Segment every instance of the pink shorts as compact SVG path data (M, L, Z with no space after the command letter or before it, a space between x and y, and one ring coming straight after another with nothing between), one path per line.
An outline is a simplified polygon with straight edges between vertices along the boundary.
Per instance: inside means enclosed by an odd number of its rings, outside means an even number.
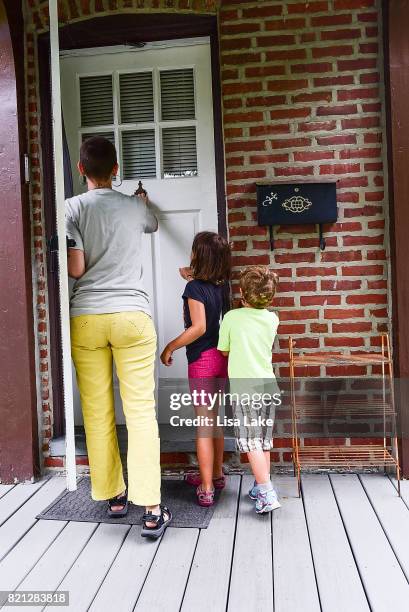
M188 373L189 383L191 394L195 391L201 395L201 401L193 403L196 405L207 405L206 397L209 393L213 394L224 390L227 377L227 369L228 359L216 348L212 348L203 352L197 360L188 365Z

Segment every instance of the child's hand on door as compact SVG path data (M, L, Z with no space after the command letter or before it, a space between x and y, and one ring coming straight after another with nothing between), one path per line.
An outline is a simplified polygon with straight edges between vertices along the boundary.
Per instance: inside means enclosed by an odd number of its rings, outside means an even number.
M170 349L168 345L167 345L163 351L160 357L160 359L163 365L168 366L172 365L173 361L172 355L173 351Z

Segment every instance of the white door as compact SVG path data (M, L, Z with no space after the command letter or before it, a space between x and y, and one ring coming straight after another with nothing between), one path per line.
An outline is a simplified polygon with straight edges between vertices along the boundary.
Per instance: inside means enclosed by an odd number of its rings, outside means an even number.
M217 231L217 213L214 150L210 46L208 39L147 44L143 49L105 48L62 53L61 61L61 80L63 115L71 159L75 194L85 191L85 187L79 180L76 165L80 144L84 138L94 134L104 135L115 143L119 157L120 175L114 188L132 195L141 179L159 216L159 231L151 236L145 236L144 263L145 283L150 296L158 337L159 350L183 329L181 296L185 283L178 275L178 268L188 264L193 236L202 229ZM186 354L183 349L174 354L174 364L170 369L157 362L157 378L159 393L159 420L166 422L166 405L160 401L162 388L178 384L177 379L187 378ZM116 384L117 423L124 423L118 389ZM75 412L77 425L82 422L78 393L76 392Z

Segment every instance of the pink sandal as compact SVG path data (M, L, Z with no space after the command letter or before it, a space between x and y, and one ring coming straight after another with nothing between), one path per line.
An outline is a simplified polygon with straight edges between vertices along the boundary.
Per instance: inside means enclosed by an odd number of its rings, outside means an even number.
M214 503L214 499L215 491L214 489L210 491L206 491L202 489L202 484L197 487L196 493L198 501L198 504L203 507L209 507L213 505Z
M185 480L187 484L197 487L201 484L201 480L200 473L196 472L190 472L185 475ZM223 475L217 479L213 479L213 482L215 489L220 490L224 489L226 484L226 479L225 475Z

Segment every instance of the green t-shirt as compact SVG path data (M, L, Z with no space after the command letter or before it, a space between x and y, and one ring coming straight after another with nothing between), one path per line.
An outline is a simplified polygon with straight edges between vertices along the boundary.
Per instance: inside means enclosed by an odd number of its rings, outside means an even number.
M229 379L244 378L248 379L259 378L269 379L274 376L272 365L272 348L279 322L277 314L266 309L259 309L244 307L227 312L223 319L220 327L218 347L219 351L229 351L228 369Z

